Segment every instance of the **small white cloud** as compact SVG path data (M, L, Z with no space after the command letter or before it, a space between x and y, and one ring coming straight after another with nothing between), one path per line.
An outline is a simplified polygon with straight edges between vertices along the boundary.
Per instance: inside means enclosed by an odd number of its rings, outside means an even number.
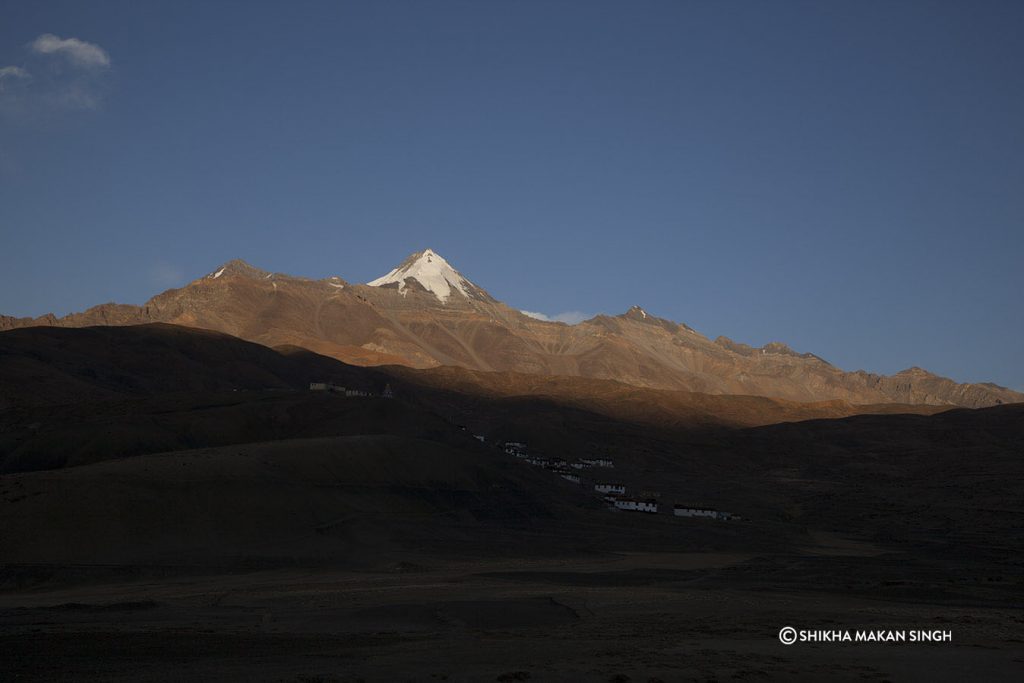
M66 56L73 63L84 68L105 68L110 66L110 59L108 54L98 45L73 38L62 39L54 34L41 34L31 45L32 51L41 54L58 54Z
M570 325L574 325L590 318L590 315L579 311L569 311L550 316L542 313L523 310L520 312L529 317L539 320L551 322L562 322Z
M22 79L30 77L29 76L28 72L23 68L15 66L0 67L0 80L7 78L18 78Z

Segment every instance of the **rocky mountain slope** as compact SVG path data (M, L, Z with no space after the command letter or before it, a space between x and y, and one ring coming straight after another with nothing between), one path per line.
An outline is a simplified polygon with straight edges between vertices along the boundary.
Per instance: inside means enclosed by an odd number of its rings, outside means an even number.
M993 384L959 384L915 367L888 377L862 371L846 372L809 353L798 353L778 342L755 348L722 337L712 340L686 325L653 316L637 306L618 316L600 315L576 325L537 320L501 303L456 270L436 252L429 249L415 254L384 276L362 286L336 277L317 280L264 271L236 259L182 288L169 290L138 306L106 304L60 318L48 314L36 319L0 317L0 330L35 325L74 327L162 322L219 331L269 346L295 345L356 365L400 364L420 368L448 365L478 370L616 380L641 387L719 394L744 394L804 401L841 400L859 404L900 403L979 407L1024 401L1024 395Z

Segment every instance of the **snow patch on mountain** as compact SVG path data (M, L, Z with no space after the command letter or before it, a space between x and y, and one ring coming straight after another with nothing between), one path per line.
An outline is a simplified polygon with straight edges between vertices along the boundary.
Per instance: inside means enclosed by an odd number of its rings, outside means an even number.
M407 294L407 281L410 277L415 280L426 290L430 292L444 304L455 291L468 298L479 289L451 266L446 260L431 249L427 249L411 256L399 266L383 276L367 283L367 285L377 287L397 283L399 292Z

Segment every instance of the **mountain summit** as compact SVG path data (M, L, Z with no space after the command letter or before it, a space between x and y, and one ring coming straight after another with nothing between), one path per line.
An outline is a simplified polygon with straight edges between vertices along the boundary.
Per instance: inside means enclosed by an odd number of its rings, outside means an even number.
M494 301L483 289L475 285L456 270L442 257L430 248L414 253L389 273L368 283L371 287L396 287L405 297L411 289L421 289L432 294L442 303L447 303L453 293L457 293L469 299L488 301Z
M241 259L234 259L223 264L217 269L209 274L207 278L215 280L225 275L237 275L252 278L269 278L271 273L255 267Z

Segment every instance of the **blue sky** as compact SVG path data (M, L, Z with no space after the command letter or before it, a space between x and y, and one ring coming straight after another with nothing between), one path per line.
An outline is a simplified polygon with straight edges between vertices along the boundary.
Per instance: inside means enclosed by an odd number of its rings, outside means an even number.
M0 312L17 315L61 314L106 301L138 302L237 257L280 272L366 281L386 272L411 252L431 246L472 279L512 306L553 315L568 311L620 313L635 304L704 332L758 345L777 339L851 369L891 372L916 364L963 381L993 381L1024 390L1024 40L1024 4L1017 2L237 2L7 2L0 7Z

